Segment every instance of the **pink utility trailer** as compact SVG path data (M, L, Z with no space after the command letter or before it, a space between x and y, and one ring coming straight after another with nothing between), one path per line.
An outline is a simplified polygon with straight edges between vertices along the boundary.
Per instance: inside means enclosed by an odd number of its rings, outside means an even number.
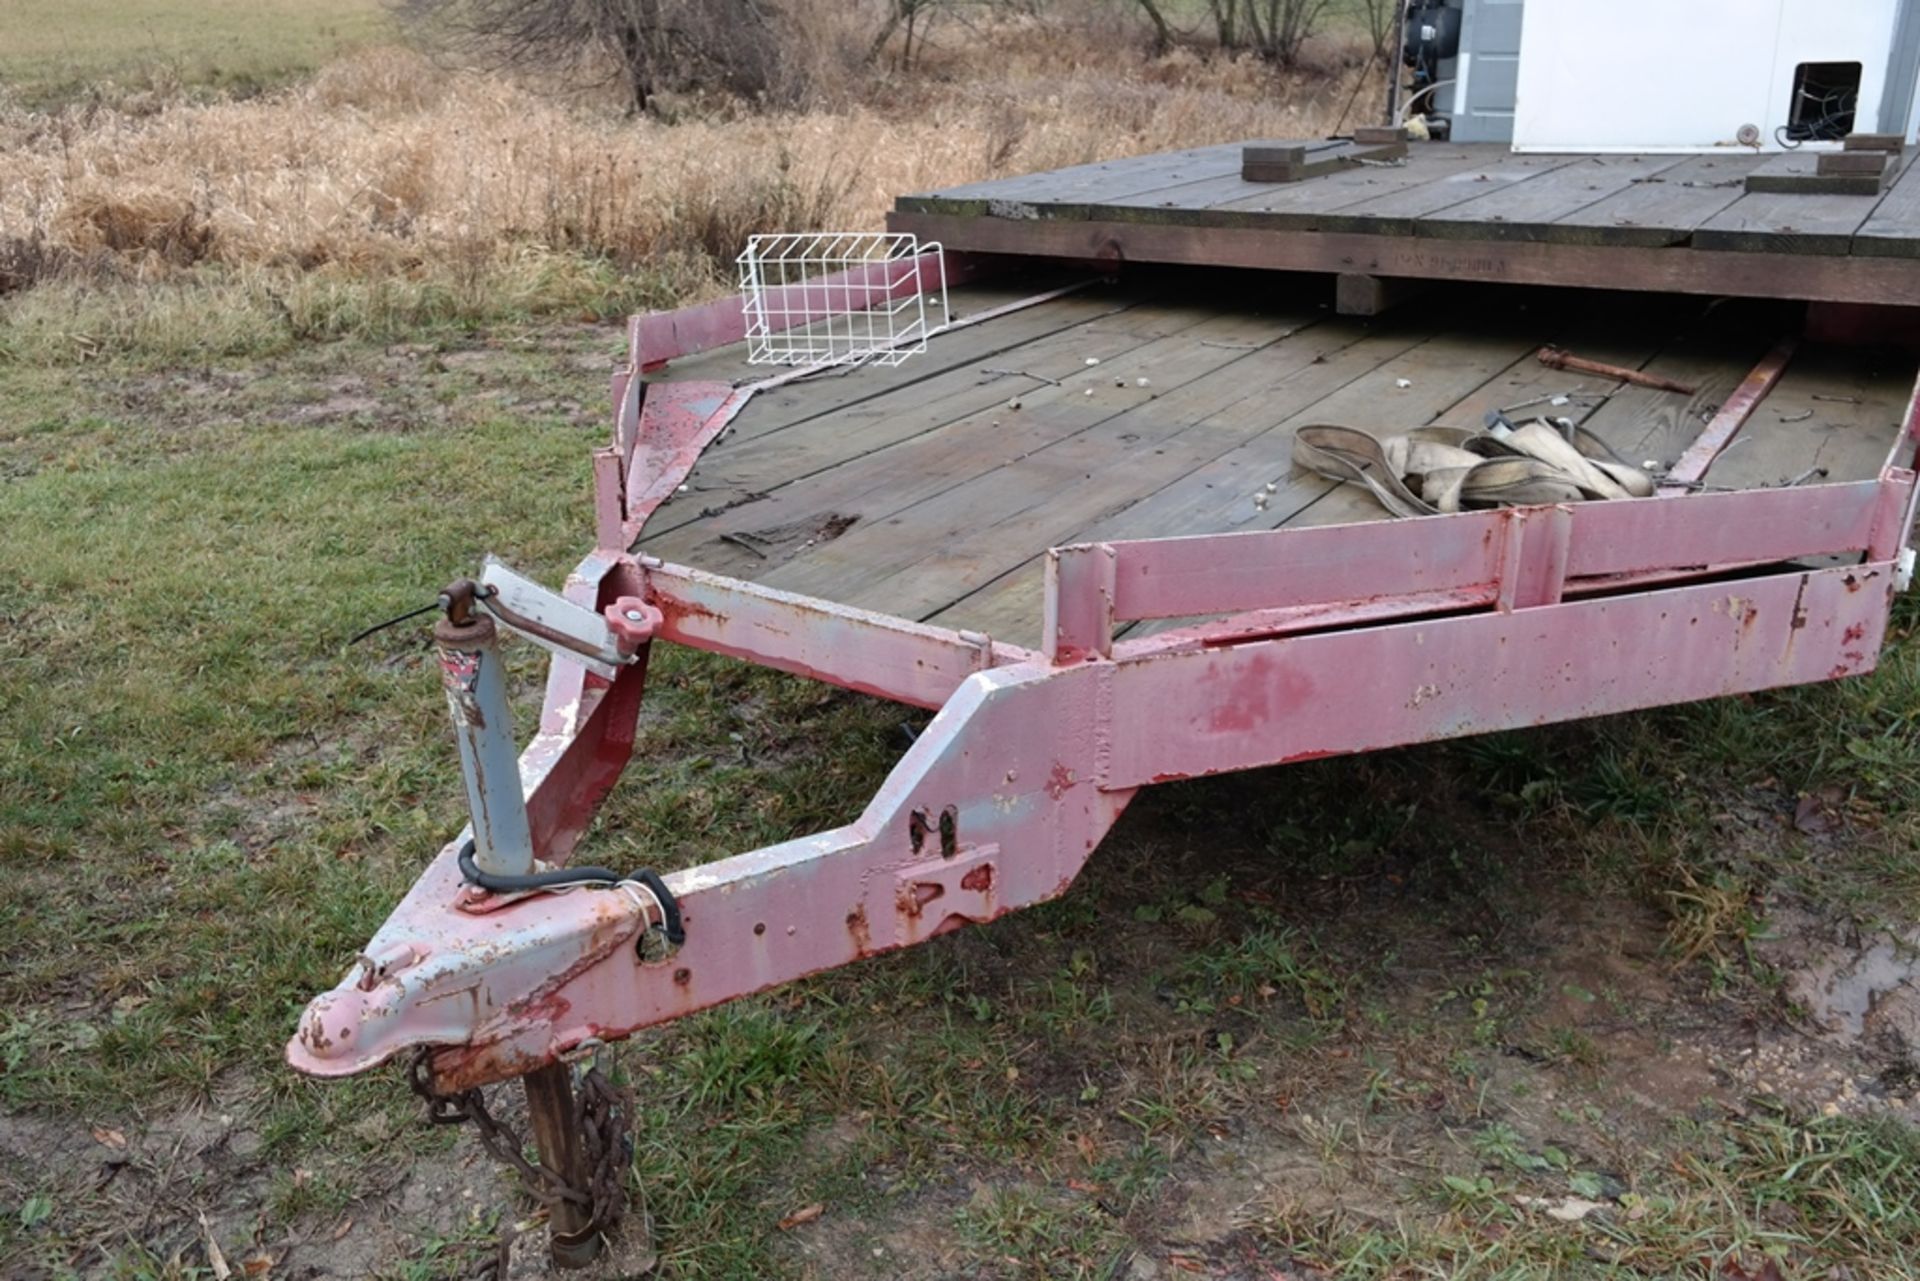
M940 235L947 250L855 245L838 275L785 276L781 254L750 261L747 298L634 321L628 367L613 378L612 439L591 457L594 545L557 594L494 564L446 592L436 638L475 823L445 846L338 987L312 1001L287 1052L294 1067L322 1077L358 1073L406 1052L441 1116L485 1115L477 1087L526 1077L561 1255L590 1256L619 1199L589 1171L619 1164L599 1082L575 1109L567 1062L641 1028L1055 897L1069 886L1138 789L1154 783L1848 676L1873 670L1895 592L1906 586L1915 497L1914 357L1863 346L1920 301L1915 258L1867 245L1871 200L1835 249L1790 226L1778 243L1708 235L1743 199L1724 184L1648 200L1608 162L1556 203L1550 182L1574 165L1434 144L1397 168L1355 167L1280 191L1238 178L1236 151L1203 149L903 200L895 230ZM631 754L653 643L697 647L936 712L866 808L842 827L658 875L598 870L579 843ZM1662 478L1659 495L1393 519L1367 491L1292 465L1298 429L1329 422L1387 432L1523 417L1544 407ZM554 651L536 738L516 753L496 648L501 626ZM1554 367L1537 358L1544 345L1688 389L1678 392Z

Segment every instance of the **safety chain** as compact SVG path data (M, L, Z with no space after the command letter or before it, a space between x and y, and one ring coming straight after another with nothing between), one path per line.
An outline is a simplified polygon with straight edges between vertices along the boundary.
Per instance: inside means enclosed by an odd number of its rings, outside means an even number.
M563 1203L587 1208L586 1222L573 1239L584 1240L598 1234L611 1234L624 1215L623 1175L631 1154L627 1130L631 1099L595 1066L589 1067L576 1083L574 1093L575 1122L581 1139L588 1186L580 1189L542 1162L528 1161L519 1132L488 1109L480 1087L449 1095L433 1090L429 1066L430 1048L422 1047L409 1066L409 1082L414 1092L426 1102L428 1120L435 1124L459 1124L470 1120L483 1147L497 1160L516 1169L535 1197L551 1212Z

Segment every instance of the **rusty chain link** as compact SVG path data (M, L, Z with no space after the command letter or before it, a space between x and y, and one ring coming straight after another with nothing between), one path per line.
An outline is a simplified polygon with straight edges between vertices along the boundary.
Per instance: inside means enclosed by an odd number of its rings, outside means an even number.
M574 1091L574 1111L587 1173L586 1188L578 1187L542 1162L528 1160L520 1133L489 1110L480 1087L451 1095L434 1091L428 1065L431 1049L423 1046L409 1065L409 1082L414 1092L425 1101L430 1123L448 1125L472 1122L480 1142L492 1157L517 1171L535 1197L552 1213L562 1203L585 1208L587 1220L574 1239L612 1233L626 1212L623 1177L630 1154L626 1120L631 1114L630 1097L594 1065L581 1074ZM510 1236L502 1241L502 1258Z

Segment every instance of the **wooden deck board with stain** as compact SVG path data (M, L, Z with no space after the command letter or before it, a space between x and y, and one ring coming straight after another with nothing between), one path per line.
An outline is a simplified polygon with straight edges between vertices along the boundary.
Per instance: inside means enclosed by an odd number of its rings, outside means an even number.
M1533 293L1471 287L1444 290L1419 308L1371 323L1329 314L1309 291L1211 279L1188 288L1173 275L1093 287L933 339L929 352L897 366L792 383L754 398L646 529L639 551L790 590L1027 643L1038 641L1044 551L1066 543L1386 519L1367 495L1291 467L1292 434L1305 423L1336 422L1388 433L1427 423L1477 426L1486 410L1577 387L1592 396L1563 408L1634 461L1670 462L1788 323L1775 303L1674 306L1673 300L1568 291ZM1714 485L1774 485L1821 465L1837 480L1872 476L1894 439L1913 373L1911 358L1806 348L1708 479ZM1543 342L1696 382L1692 398L1546 369L1533 356ZM724 350L671 365L665 377L738 376L738 352Z
M1735 151L1700 156L1516 154L1497 144L1412 143L1405 161L1362 166L1290 183L1246 183L1236 164L1239 144L1116 160L901 197L888 224L969 251L1401 276L1920 305L1920 186L1908 171L1880 196L1748 193L1739 185L1756 169L1809 166L1811 156L1767 157Z

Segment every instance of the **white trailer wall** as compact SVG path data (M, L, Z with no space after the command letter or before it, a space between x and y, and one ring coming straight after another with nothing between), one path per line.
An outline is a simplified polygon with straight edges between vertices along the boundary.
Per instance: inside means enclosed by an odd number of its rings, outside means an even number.
M1912 65L1892 53L1902 0L1527 0L1520 41L1513 133L1515 150L1688 152L1741 147L1736 137L1744 124L1758 128L1762 149L1779 150L1776 134L1790 119L1795 70L1800 63L1859 62L1862 66L1855 127L1866 131L1879 127L1889 65ZM1909 107L1911 86L1899 86L1888 104ZM1908 40L1915 24L1898 22Z

